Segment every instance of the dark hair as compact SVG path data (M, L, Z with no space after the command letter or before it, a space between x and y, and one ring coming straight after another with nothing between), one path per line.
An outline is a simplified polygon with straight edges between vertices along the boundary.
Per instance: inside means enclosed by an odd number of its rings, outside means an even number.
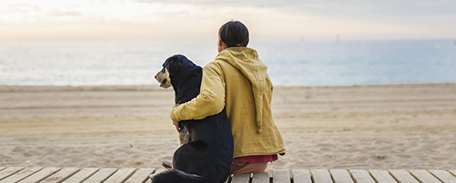
M237 21L231 20L220 27L219 31L219 35L221 39L227 46L228 47L236 47L237 44L239 44L243 47L247 46L247 45L249 41L249 33L247 28L244 24L239 21Z

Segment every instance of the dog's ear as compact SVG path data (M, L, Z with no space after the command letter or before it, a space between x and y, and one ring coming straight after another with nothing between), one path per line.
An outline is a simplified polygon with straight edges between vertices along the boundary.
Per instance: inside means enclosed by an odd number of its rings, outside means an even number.
M170 75L174 75L179 68L182 64L181 55L175 55L173 56L168 58L163 65L168 71L168 72Z

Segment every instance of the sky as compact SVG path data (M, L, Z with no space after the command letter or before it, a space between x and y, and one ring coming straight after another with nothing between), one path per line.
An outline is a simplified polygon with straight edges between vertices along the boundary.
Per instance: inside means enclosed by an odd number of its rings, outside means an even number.
M238 20L246 24L250 31L251 39L270 40L323 40L340 39L344 40L403 39L456 39L456 0L450 0L279 0L254 0L250 1L240 0L227 0L223 1L199 0L195 1L185 0L0 0L0 41L46 41L50 40L73 41L97 40L104 41L182 41L213 40L217 39L217 33L220 26L230 20Z

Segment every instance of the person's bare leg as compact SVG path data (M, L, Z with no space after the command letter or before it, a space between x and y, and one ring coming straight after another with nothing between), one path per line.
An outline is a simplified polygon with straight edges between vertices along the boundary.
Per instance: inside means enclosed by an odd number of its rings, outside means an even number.
M231 173L234 174L254 173L264 172L267 167L268 163L269 162L263 162L259 163L247 163L242 166L239 167L235 165L232 165L232 168Z

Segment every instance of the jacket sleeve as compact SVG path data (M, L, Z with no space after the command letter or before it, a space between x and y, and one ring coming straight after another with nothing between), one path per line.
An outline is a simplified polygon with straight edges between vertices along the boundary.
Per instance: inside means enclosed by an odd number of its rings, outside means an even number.
M225 105L225 83L222 77L222 71L219 65L213 62L210 62L204 67L203 72L200 93L197 97L188 102L175 106L171 109L170 114L171 119L176 122L186 120L196 120L203 119L207 117L220 113L223 109Z

